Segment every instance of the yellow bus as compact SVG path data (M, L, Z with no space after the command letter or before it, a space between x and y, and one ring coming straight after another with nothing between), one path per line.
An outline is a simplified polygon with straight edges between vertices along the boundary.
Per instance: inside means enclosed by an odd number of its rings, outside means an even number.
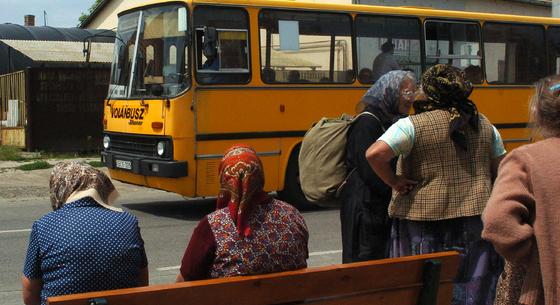
M302 137L311 124L324 116L331 117L354 112L355 105L370 85L373 61L387 41L394 45L393 55L401 69L409 69L419 75L430 66L441 62L463 68L476 87L471 97L496 126L510 149L531 140L527 131L527 102L537 78L560 72L560 20L545 18L435 10L426 8L328 4L262 0L190 0L177 2L160 1L120 13L109 90L104 109L104 130L102 159L113 179L173 192L189 197L216 195L218 190L218 165L225 149L236 143L245 143L255 148L264 163L266 191L278 191L281 197L292 203L305 202L298 184L297 154Z

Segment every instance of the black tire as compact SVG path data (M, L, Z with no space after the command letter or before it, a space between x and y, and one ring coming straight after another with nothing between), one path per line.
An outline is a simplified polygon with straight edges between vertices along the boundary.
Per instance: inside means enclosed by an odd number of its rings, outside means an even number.
M317 208L317 206L310 203L305 197L301 188L299 176L299 168L298 159L300 148L298 145L292 152L288 161L285 177L284 185L284 189L278 192L279 198L284 201L295 206L301 210L307 210Z

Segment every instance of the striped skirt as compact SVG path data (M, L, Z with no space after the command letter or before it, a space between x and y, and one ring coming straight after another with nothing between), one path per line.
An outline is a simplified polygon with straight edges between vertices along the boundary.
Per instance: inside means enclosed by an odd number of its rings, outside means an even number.
M398 257L454 250L461 254L461 261L453 293L452 305L492 305L494 300L497 281L503 268L503 261L490 243L481 239L482 223L480 216L473 216L439 221L415 221L403 219L394 219L391 227L390 257Z

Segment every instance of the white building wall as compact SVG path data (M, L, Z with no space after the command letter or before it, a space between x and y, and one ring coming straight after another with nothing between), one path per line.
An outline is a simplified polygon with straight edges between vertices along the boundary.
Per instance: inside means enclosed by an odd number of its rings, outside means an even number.
M350 0L296 0L294 1L303 2L310 2L321 3L343 4L350 4L353 2Z
M111 0L97 15L85 28L90 29L112 29L117 27L117 14L125 10L146 4L153 3L153 1L147 0Z
M412 0L353 0L354 3L374 5L393 6L412 6L431 7L439 9L454 10L480 12L510 14L532 16L544 16L549 17L551 14L551 8L547 6L537 5L513 1L497 0Z
M560 18L560 0L552 0L552 17L556 18Z
M297 0L295 1L329 3L349 3L390 6L414 6L431 7L443 9L480 12L499 13L535 16L551 16L551 8L546 6L534 5L515 1L497 0ZM152 2L149 0L111 0L86 28L91 29L111 29L117 27L117 14L124 10Z
M466 1L465 11L476 11L492 13L511 14L517 15L551 17L551 8L546 6L533 5L524 3L510 1L494 0L472 0Z
M154 2L151 0L110 0L109 4L106 5L101 12L99 12L95 18L84 28L91 29L114 29L117 25L117 14L122 11L135 7ZM339 3L343 4L345 3L349 4L352 3L352 0L294 0L297 1L311 2L330 3Z

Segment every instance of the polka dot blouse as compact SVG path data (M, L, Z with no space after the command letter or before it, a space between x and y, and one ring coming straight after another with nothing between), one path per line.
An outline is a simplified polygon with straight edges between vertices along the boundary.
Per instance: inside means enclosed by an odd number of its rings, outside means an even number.
M67 204L58 210L49 213L38 220L33 224L23 273L29 279L41 279L43 283L41 294L42 304L46 304L46 299L51 296L132 287L138 286L139 269L147 266L147 260L136 217L126 212L116 212L102 207L89 197Z

